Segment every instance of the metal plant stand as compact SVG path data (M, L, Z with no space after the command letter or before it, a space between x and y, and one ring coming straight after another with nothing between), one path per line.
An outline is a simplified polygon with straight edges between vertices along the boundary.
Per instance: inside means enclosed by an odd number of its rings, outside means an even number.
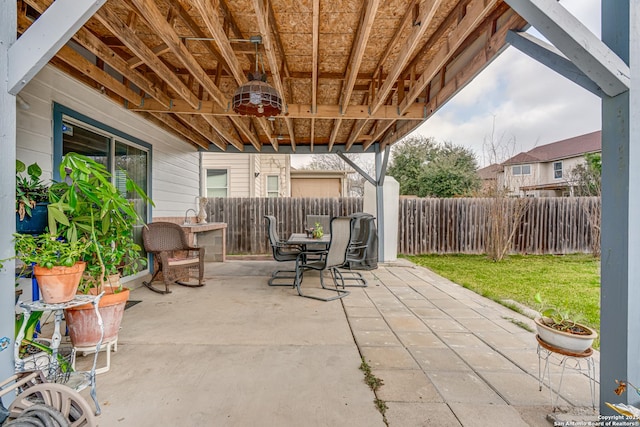
M79 391L89 386L91 387L90 393L96 408L95 414L99 415L101 411L96 394L96 366L99 352L104 336L104 328L103 321L98 308L98 304L103 294L95 295L77 295L70 302L55 304L48 304L41 301L23 302L19 304L24 313L25 317L14 344L15 367L16 372L22 372L32 367L26 365L31 362L35 368L40 368L37 361L31 361L27 358L20 358L20 347L25 335L25 327L32 312L51 311L55 314L54 329L50 345L52 352L48 356L48 363L43 370L49 381L62 382L67 386ZM60 331L64 310L68 308L89 304L93 304L101 334L100 339L96 346L92 369L88 372L69 372L75 355L72 352L68 367L61 367L58 361L60 356L59 350L62 336Z
M591 395L592 407L595 411L595 402L596 380L595 363L592 358L593 352L592 347L582 353L576 353L556 347L550 345L536 336L538 343L537 351L538 357L538 369L539 389L541 392L545 377L548 379L548 385L550 392L551 402L553 411L556 410L564 375L565 369L569 362L569 368L584 373L588 377ZM556 394L554 399L549 366L551 362L562 368ZM585 367L582 362L585 362Z

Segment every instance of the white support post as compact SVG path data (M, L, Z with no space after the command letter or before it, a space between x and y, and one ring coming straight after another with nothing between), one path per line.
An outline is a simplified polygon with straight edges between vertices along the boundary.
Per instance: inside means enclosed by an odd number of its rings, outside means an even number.
M640 213L640 98L640 0L621 0L602 3L602 39L619 56L629 63L631 72L630 90L614 97L604 97L602 101L602 179L601 318L600 409L602 414L613 415L613 411L606 406L605 402L630 404L636 406L640 404L640 397L630 388L621 396L614 395L615 380L628 381L637 386L640 382L640 264L640 223L637 219Z
M8 92L7 84L8 68L8 50L15 43L17 30L17 6L15 1L2 1L0 5L0 151L0 221L0 259L6 259L12 257L14 253L14 248L12 235L15 230L15 185L16 133L16 97ZM15 262L12 260L3 262L4 266L0 271L0 381L5 379L14 374L14 354L13 349L15 332L14 327L15 320L14 311L15 289ZM9 403L5 400L5 406Z

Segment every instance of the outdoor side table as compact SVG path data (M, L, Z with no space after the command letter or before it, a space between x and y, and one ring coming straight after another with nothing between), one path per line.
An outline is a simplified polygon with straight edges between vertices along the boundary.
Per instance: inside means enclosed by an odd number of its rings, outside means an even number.
M592 407L595 411L595 400L596 380L595 363L592 358L594 349L590 348L582 353L577 353L553 346L540 339L539 335L535 335L538 342L537 352L538 356L538 368L539 390L542 391L542 386L544 382L544 378L547 377L552 407L553 412L557 408L557 404L561 390L565 369L569 363L569 369L573 369L584 374L588 377L592 403ZM556 394L554 399L549 366L551 362L562 368ZM541 367L544 360L544 368Z
M20 347L25 334L25 329L27 322L32 312L51 311L54 313L54 331L51 340L51 346L52 352L49 356L49 363L47 367L48 373L52 375L54 374L53 370L58 369L57 363L61 339L60 327L63 315L65 309L84 305L89 303L93 305L101 332L100 340L97 344L92 369L88 372L72 372L65 384L77 391L81 390L88 386L91 387L90 394L94 402L96 409L95 415L100 415L101 411L96 394L96 366L99 352L104 336L104 325L98 308L98 304L104 292L96 296L92 295L76 295L73 300L65 303L52 304L48 304L42 301L24 302L20 302L19 306L22 308L25 317L17 336L14 345L15 368L16 372L21 372L25 370L25 364L26 360L20 357Z

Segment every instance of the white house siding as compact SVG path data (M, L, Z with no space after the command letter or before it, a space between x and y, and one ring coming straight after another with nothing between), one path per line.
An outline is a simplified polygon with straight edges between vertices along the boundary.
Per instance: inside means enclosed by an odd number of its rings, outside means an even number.
M289 184L290 174L290 157L286 154L254 154L232 153L202 153L203 183L203 196L205 189L206 169L226 169L228 173L229 184L228 197L267 197L267 176L274 175L279 175L280 191L280 197L289 197L291 193Z
M259 154L261 169L261 173L259 177L261 191L257 193L258 197L267 197L267 177L277 175L279 178L279 197L291 197L290 174L290 155L286 154Z
M43 169L46 180L52 176L53 154L53 103L56 102L75 111L145 142L152 146L151 180L152 186L151 196L155 204L152 216L182 216L186 208L195 206L195 200L199 193L199 172L198 155L195 149L180 139L148 122L138 115L127 110L113 101L81 83L77 82L52 66L47 66L19 93L31 106L28 110L18 109L17 124L17 157L28 165L36 160Z
M250 179L254 178L252 163L252 155L240 153L202 153L203 183L203 196L205 192L206 169L226 169L228 172L228 197L251 197L251 184Z

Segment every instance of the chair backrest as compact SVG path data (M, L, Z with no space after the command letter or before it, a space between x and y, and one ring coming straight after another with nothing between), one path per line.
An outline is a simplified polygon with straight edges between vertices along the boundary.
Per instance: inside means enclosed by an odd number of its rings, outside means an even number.
M349 217L334 217L331 221L330 226L331 232L330 230L331 237L327 255L326 258L326 268L341 266L345 264L349 245L351 239L352 219Z
M362 216L358 217L351 217L354 218L352 225L352 236L351 243L354 247L349 252L347 257L349 261L359 261L363 260L367 252L367 247L370 242L370 235L375 225L374 226L375 217L371 216Z
M277 233L276 224L277 226L276 218L271 215L265 215L264 217L267 221L267 234L269 239L269 243L275 251L276 246L280 239Z
M189 246L187 238L185 233L181 226L177 224L169 222L153 222L144 227L142 234L144 247L147 252L154 252L180 250Z

